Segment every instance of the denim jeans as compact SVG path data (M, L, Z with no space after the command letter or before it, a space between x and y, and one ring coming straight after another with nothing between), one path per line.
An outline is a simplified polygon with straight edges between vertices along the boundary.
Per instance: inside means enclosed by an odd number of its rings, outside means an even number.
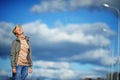
M25 80L28 74L28 66L24 66L18 65L16 67L16 73L14 74L13 72L12 80Z

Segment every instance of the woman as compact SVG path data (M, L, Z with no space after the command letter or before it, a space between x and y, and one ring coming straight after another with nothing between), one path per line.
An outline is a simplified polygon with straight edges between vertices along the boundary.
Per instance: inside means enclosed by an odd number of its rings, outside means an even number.
M32 65L31 50L29 40L29 38L28 37L24 35L24 32L21 26L20 25L16 25L12 32L13 32L13 33L17 38L12 42L11 53L11 62L13 77L12 75L12 80L25 80L28 74L29 73L27 72L32 73Z

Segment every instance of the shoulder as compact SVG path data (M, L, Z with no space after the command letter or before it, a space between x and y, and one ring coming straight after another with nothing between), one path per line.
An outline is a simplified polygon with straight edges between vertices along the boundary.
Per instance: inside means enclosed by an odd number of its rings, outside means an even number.
M29 41L29 37L27 36L25 36L25 39Z
M18 41L16 39L11 42L14 43Z
M19 40L17 38L13 40L12 43L13 44L15 44L19 42Z

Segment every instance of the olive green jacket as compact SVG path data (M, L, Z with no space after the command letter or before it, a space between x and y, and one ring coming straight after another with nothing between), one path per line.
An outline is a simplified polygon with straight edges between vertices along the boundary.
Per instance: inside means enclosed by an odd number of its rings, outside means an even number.
M17 66L17 62L20 49L20 44L21 46L19 38L18 38L16 39L12 42L11 51L11 55L10 53L11 59L11 64L12 68L15 68ZM32 68L32 63L31 50L29 39L30 38L26 36L25 38L29 46L28 54L27 58L29 66L28 64L28 66L31 68Z

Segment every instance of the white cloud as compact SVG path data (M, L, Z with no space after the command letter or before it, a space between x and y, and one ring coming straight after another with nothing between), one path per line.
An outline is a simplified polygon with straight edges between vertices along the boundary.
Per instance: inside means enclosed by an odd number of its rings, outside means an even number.
M85 0L87 1L81 0L70 0L70 7L73 11L74 10L81 7L90 6L94 3L94 0Z
M82 61L80 62L84 61L90 63L98 61L96 62L99 63L101 66L101 64L104 65L111 66L109 65L116 64L116 57L113 58L111 55L113 54L112 51L107 50L103 49L97 49L95 50L87 51L86 53L75 55L68 58L63 58L65 57L61 58L60 59L60 60L71 61Z
M54 62L50 61L35 61L34 63L33 74L31 76L41 77L45 77L51 79L55 79L68 80L72 80L76 79L85 78L87 77L92 78L103 77L104 73L103 75L103 72L107 72L108 70L108 68L95 66L91 66L92 68L93 69L89 69L86 73L86 70L84 70L80 69L82 70L77 69L79 70L75 70L71 67L81 67L86 65L80 65L77 63L75 63L79 65L78 66L74 65L70 65L73 63L67 62L56 62L52 61ZM58 69L55 69L56 68Z
M68 69L70 68L70 64L66 62L58 62L46 61L35 61L34 64L34 66L38 67L47 68L52 68L50 67L54 68L59 69L59 68Z
M34 76L39 77L43 77L55 79L63 79L61 80L67 79L71 79L76 77L76 73L73 71L69 69L70 70L62 69L58 69L54 70L54 69L40 68L39 69L38 68L34 69L34 73L33 71Z
M42 1L41 4L37 4L33 6L32 7L30 10L30 11L35 13L48 12L62 11L66 11L68 9L66 8L71 9L75 9L81 6L83 6L90 5L93 1L94 0L89 0L85 1L81 0L67 0L69 1L61 0L52 0L50 1Z
M61 80L68 79L72 79L76 77L77 75L77 74L73 69L72 71L70 63L66 62L59 62L45 61L38 61L34 62L34 67L37 67L35 68L34 69L33 75L34 73L33 77L34 76L40 77L38 76L45 77L55 79L63 79Z
M65 11L66 3L64 0L53 0L49 1L42 1L41 4L37 4L33 6L30 10L32 12L38 13L45 12L50 12L61 11Z
M13 36L12 33L12 27L14 27L12 23L2 22L0 22L0 43L5 44L3 45L8 44L10 44Z
M3 70L0 70L0 75L3 76L8 76L8 75L7 71Z
M118 0L114 1L110 0L112 1L108 0L66 0L68 1L64 0L49 0L51 1L47 0L42 0L40 4L37 4L33 5L31 9L29 10L34 13L48 12L63 11L72 10L76 10L82 7L87 7L94 6L98 7L99 5L99 7L103 5L105 3L111 4L115 6L116 5L114 4L119 4L116 2L120 2ZM117 5L116 7L120 8L119 7L119 6Z
M92 70L96 72L96 71L99 72L110 72L110 68L106 67L101 67L95 66L97 67L93 67Z
M108 37L109 36L107 35L112 36L115 34L111 31L113 30L108 29L108 26L103 23L87 24L83 25L79 24L69 24L66 26L60 27L50 28L45 24L39 21L37 21L30 23L22 25L25 27L23 27L26 33L29 35L29 34L33 36L37 43L33 42L36 44L40 44L38 43L39 41L37 40L41 40L42 43L46 43L47 42L52 43L66 41L70 42L77 43L85 45L89 45L92 44L90 45L101 46L106 46L110 45L110 41ZM101 29L105 29L104 28L108 30L107 32L106 30L106 32ZM101 26L103 27L98 27ZM30 27L30 31L29 29Z

